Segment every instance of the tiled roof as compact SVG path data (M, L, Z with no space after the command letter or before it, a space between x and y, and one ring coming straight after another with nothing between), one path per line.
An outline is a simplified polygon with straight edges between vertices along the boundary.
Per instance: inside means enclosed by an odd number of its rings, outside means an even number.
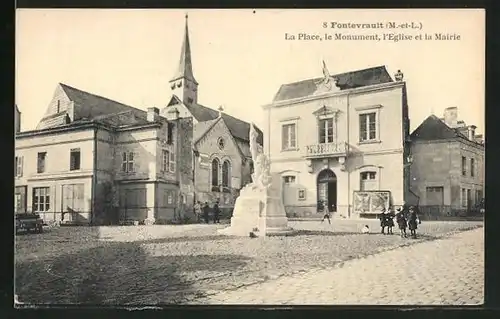
M147 113L144 111L107 98L83 91L67 85L60 83L61 87L67 95L69 99L75 103L75 116L74 120L85 118L89 119L93 119L99 116L130 111L139 119L147 119Z
M217 123L218 119L219 118L216 119L207 121L199 122L193 126L193 142L195 143L206 133Z
M337 86L342 90L384 83L393 82L393 81L385 66L379 66L330 76L333 78L337 78L338 82ZM324 79L321 77L282 85L275 96L274 101L279 101L304 97L311 95L317 90L318 85Z
M250 123L241 120L226 113L222 113L222 117L231 133L235 138L245 141L249 142L249 137ZM186 107L195 119L199 122L211 121L217 119L219 116L219 111L202 105L193 103L195 104L185 104ZM174 95L170 101L168 105L169 106L181 103L180 99ZM263 134L261 130L257 126L257 131L259 135L257 139L257 143L263 144Z
M430 115L411 133L410 138L413 140L439 140L443 139L464 138L468 138L463 134L456 129L450 127L435 115Z

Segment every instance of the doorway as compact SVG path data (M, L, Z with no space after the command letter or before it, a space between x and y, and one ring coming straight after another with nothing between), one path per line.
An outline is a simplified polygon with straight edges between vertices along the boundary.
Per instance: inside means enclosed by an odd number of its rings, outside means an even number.
M337 212L337 179L335 173L329 169L325 169L318 174L317 183L317 205L318 211L322 211L327 206L331 212Z

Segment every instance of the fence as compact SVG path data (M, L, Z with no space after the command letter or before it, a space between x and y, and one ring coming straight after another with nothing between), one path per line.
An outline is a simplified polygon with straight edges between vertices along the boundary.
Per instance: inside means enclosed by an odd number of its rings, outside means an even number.
M445 205L441 206L435 205L428 205L426 206L419 206L419 217L423 220L481 220L485 214L478 208L456 208L451 206Z

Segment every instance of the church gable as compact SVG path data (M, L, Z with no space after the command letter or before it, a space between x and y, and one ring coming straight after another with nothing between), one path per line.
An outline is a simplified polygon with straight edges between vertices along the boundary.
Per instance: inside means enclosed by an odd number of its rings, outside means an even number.
M204 135L200 137L195 146L200 153L210 156L229 157L233 160L242 159L242 153L233 137L223 119L219 119L213 126L206 131Z

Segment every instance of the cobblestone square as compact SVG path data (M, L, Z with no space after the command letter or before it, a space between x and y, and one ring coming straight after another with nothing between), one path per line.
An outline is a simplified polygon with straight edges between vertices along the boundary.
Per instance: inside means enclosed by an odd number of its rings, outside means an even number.
M379 234L376 221L335 220L331 226L318 221L289 222L298 232L294 237L238 238L217 235L217 230L226 225L205 225L122 227L63 227L50 230L43 234L20 235L16 237L16 278L15 291L20 302L31 303L67 304L72 303L120 305L171 304L449 304L477 304L483 301L483 229L461 232L482 226L480 222L428 222L421 225L418 240ZM372 234L360 234L360 228L367 223L371 224Z

